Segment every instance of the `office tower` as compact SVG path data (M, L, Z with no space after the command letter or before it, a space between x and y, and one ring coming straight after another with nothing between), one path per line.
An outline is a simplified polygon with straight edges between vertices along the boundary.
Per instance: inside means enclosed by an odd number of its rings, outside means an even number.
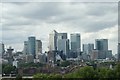
M3 56L5 52L4 44L2 43L0 43L0 56Z
M92 51L90 58L91 56L91 60L95 60L99 58L98 57L99 51L95 49L93 50Z
M118 61L120 61L120 43L118 43Z
M29 54L28 45L28 41L24 41L24 46L23 53L24 55L28 55Z
M97 50L108 51L108 39L97 39L95 40L96 46L96 48Z
M58 33L57 35L57 39L67 39L67 33Z
M42 53L42 41L40 40L36 40L36 58L38 58L38 54Z
M72 34L70 35L71 45L71 49L72 51L76 51L80 52L81 50L81 43L80 34Z
M34 57L35 59L36 55L36 38L34 37L28 37L28 46L29 54L32 54Z
M47 55L44 53L40 54L39 53L38 58L40 63L44 63L43 64L47 62Z
M87 44L83 44L83 52L89 55L90 55L92 51L94 48L94 44L89 44L91 43Z
M58 39L57 42L57 46L58 50L57 48L58 51L62 51L65 56L67 57L69 52L69 40L67 39Z
M69 52L69 40L67 38L67 33L58 33L57 36L57 49L58 51L62 51L65 56L67 57Z
M111 59L112 57L112 50L108 50L108 54L107 52L106 57L107 58Z
M13 50L10 46L7 50L8 58L9 65L10 64L14 63L13 62L13 57L12 53L14 49Z
M32 54L28 54L27 56L26 54L26 62L29 63L34 62L34 56Z
M105 59L106 57L107 52L108 54L108 39L96 39L95 41L96 49L100 51L99 52L98 57L101 59Z
M57 48L57 33L54 29L49 35L49 51L54 51L55 50L56 52Z

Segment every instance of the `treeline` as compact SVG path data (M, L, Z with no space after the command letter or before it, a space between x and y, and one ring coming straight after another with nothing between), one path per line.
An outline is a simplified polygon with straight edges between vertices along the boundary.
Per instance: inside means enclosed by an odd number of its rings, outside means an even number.
M51 78L95 78L99 79L104 78L120 78L120 63L118 63L113 69L107 68L106 67L94 68L90 66L86 66L74 71L74 72L62 75L60 74L45 74L39 73L33 76L33 78L37 78L35 79L40 78L48 79Z

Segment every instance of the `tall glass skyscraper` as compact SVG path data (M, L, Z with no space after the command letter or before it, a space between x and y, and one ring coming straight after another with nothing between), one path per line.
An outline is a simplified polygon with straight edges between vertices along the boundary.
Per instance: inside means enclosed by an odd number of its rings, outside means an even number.
M29 54L32 54L34 57L35 59L36 53L35 55L36 51L36 38L34 37L28 37L28 46Z
M105 59L106 57L107 52L108 54L108 39L96 39L95 42L96 48L99 52L98 57L100 59Z
M80 53L81 49L81 41L80 34L72 34L70 35L71 47L71 51L79 51Z
M58 33L57 35L57 39L67 39L67 33Z
M108 51L108 39L97 39L95 40L96 48L97 50Z
M69 40L67 38L67 33L58 33L57 38L57 50L59 51L63 51L63 54L67 57L68 57L69 49Z
M58 39L57 44L58 44L57 47L58 52L59 51L63 51L63 54L66 55L67 58L69 51L69 40L67 39Z
M29 54L28 47L28 41L24 41L24 50L23 51L24 55L28 55Z

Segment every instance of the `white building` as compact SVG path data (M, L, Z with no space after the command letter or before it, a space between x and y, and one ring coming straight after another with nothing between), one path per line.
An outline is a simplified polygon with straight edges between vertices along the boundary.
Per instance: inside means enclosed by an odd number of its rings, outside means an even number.
M54 29L49 35L49 51L57 50L57 33Z
M18 68L18 64L19 62L15 60L14 62L13 60L13 67L14 65L17 69Z

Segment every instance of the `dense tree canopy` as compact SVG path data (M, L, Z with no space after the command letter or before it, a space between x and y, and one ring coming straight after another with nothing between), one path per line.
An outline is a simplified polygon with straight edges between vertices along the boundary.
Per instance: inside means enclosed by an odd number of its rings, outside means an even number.
M103 67L95 69L94 68L90 66L86 66L79 69L71 73L66 74L62 76L63 75L57 74L44 74L40 73L42 74L37 74L32 77L37 78L120 78L120 63L119 63L115 66L116 67L112 69L105 67Z

